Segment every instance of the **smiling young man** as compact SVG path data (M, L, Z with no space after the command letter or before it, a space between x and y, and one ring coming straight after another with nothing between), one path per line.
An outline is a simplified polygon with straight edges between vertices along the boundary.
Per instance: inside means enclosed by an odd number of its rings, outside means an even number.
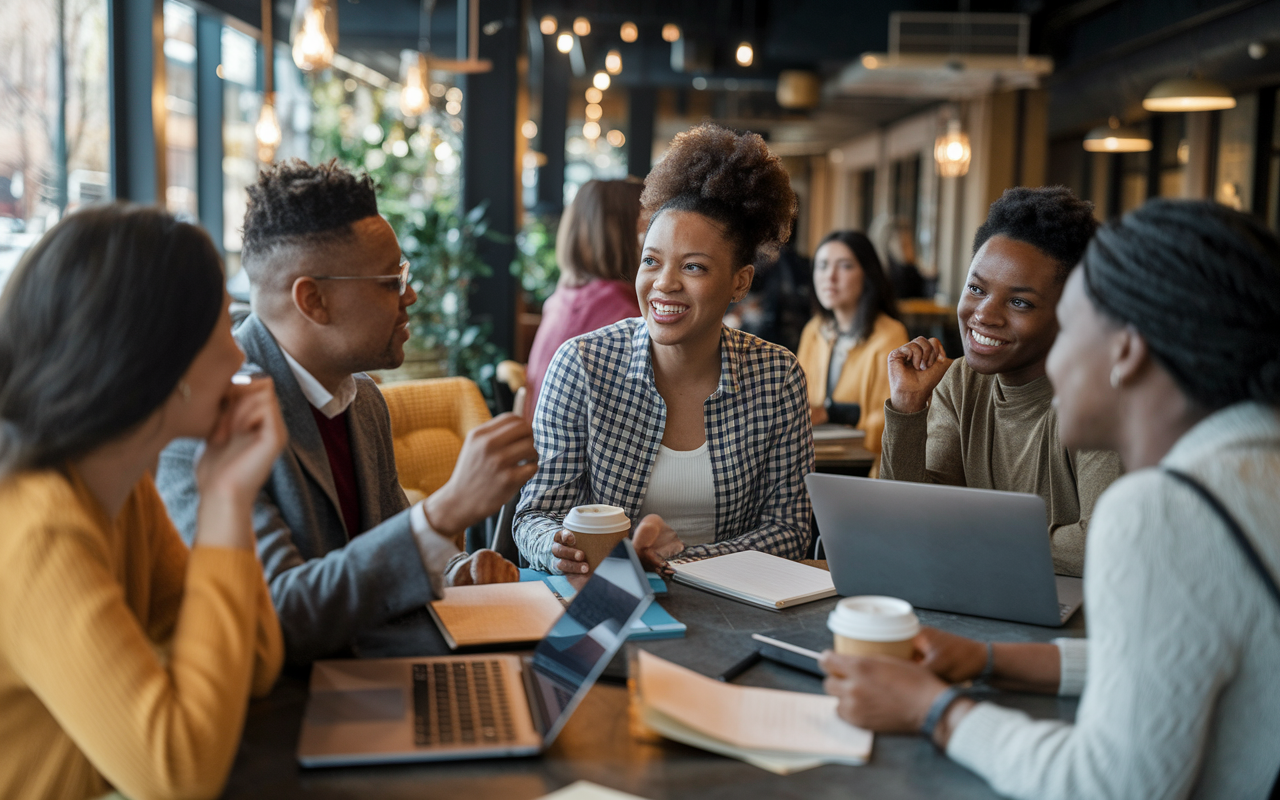
M448 483L424 501L410 507L397 477L387 405L366 370L397 368L404 359L409 307L417 300L395 233L378 211L372 181L330 163L316 167L293 159L268 169L250 189L244 231L243 263L251 281L253 313L234 332L247 360L272 376L290 439L253 509L258 550L282 628L289 660L299 664L349 648L357 635L440 596L446 585L515 580L518 570L494 552L460 553L454 543L464 529L493 513L538 469L530 423L508 414L481 425L468 435ZM199 502L195 479L196 442L184 440L172 444L161 457L156 482L176 525L190 543Z
M957 311L965 356L954 361L947 359L938 340L918 338L889 355L890 400L886 403L881 478L1040 494L1046 500L1055 569L1060 575L1082 575L1088 518L1097 497L1120 473L1120 460L1112 452L1070 451L1061 444L1045 363L1058 331L1055 309L1070 270L1082 256L1097 227L1090 205L1062 187L1009 189L991 207L988 218L975 235L974 254Z

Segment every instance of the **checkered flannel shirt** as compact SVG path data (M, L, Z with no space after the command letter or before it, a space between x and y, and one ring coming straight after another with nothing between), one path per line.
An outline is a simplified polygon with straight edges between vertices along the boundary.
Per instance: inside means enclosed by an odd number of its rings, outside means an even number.
M634 317L573 339L560 346L547 371L533 423L540 470L524 487L514 520L514 536L522 554L535 569L553 570L552 542L570 508L581 504L600 503L620 506L635 524L665 428L667 410L654 382L647 328L643 319ZM795 357L785 349L731 328L721 329L721 375L718 388L704 403L707 436L716 493L716 542L686 548L680 558L702 558L746 550L758 550L793 559L802 558L810 537L811 503L802 479L815 467L805 376Z

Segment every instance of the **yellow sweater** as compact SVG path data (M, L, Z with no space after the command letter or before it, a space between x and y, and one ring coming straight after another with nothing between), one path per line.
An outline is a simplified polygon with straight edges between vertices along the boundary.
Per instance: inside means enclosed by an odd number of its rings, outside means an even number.
M831 398L836 402L861 404L861 415L857 428L865 431L865 448L877 454L881 453L881 439L884 426L884 405L890 395L887 361L889 353L908 342L906 329L901 322L882 314L877 319L868 340L850 350ZM797 356L806 376L810 406L822 407L826 399L828 372L834 340L821 316L814 316L803 330Z
M50 470L18 474L0 484L0 713L0 798L87 798L115 789L134 800L164 797L214 797L222 790L237 748L250 692L266 694L278 674L283 656L281 633L253 551L198 547L189 552L172 525L149 476L138 483L115 520L109 520L78 475Z

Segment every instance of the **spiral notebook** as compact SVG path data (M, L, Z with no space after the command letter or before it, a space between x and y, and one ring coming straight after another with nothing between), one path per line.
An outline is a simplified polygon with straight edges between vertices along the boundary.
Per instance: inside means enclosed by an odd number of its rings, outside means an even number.
M835 596L836 592L830 573L825 570L757 551L743 551L698 561L670 562L675 571L674 579L679 582L736 600L773 610L777 610Z

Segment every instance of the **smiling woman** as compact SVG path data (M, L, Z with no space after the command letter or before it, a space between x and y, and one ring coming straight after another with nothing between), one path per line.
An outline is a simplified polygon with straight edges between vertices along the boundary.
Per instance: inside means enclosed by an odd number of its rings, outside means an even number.
M894 351L889 358L890 401L886 403L881 478L1040 494L1046 501L1055 568L1059 574L1078 576L1082 573L1088 519L1097 496L1120 474L1119 460L1112 452L1068 450L1061 441L1044 363L1059 331L1054 311L1069 271L1080 259L1097 228L1091 206L1061 187L1010 189L992 205L988 219L975 235L974 254L957 314L966 356L951 363L938 341L919 338Z
M787 239L797 203L786 172L759 136L705 125L675 137L667 156L647 178L641 202L650 216L635 287L643 318L627 320L566 342L551 363L533 422L541 469L524 491L515 520L515 536L522 553L535 567L579 574L588 570L572 534L562 530L564 516L574 504L601 503L620 506L636 525L633 534L637 551L650 567L663 568L670 557L699 558L743 550L760 550L790 558L802 557L810 535L810 504L802 482L814 461L804 374L790 352L721 324L729 304L749 289L758 252L775 250Z

